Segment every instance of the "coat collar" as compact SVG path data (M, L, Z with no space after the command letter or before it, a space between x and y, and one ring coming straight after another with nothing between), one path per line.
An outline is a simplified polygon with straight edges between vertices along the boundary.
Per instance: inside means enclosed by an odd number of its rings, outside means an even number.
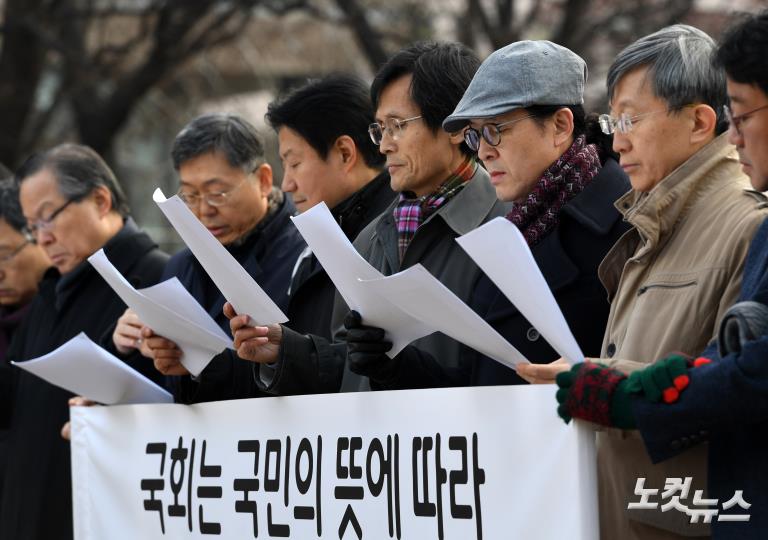
M607 234L612 228L618 217L614 204L615 201L627 193L630 188L629 180L617 162L613 158L608 158L598 174L582 192L564 206L563 212L591 231L599 235Z
M702 148L665 178L648 193L641 193L633 190L616 201L616 207L635 228L648 249L658 245L673 229L676 223L685 216L688 210L700 195L711 187L712 182L717 181L717 177L708 173L724 159L735 158L735 148L727 142L727 134L722 134Z
M359 190L337 205L330 211L347 237L352 241L374 216L369 215L371 210L382 209L381 201L384 196L388 202L395 199L395 193L391 190L389 174L385 171L380 173Z
M498 201L495 190L491 184L488 172L482 167L478 165L474 174L467 184L455 197L427 219L425 223L440 216L451 229L458 235L466 234L481 225L493 207Z

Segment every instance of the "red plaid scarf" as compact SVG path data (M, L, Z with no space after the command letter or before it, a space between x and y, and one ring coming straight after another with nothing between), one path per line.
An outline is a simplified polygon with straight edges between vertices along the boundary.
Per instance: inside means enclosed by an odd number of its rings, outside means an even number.
M524 202L515 205L507 218L519 228L531 248L535 245L559 223L559 215L562 208L588 185L598 173L601 167L597 147L593 144L586 144L585 135L577 137L570 148L546 170Z
M433 193L417 198L408 198L414 193L404 192L400 194L398 204L393 212L398 235L398 243L400 259L402 261L406 250L419 227L425 220L457 194L461 191L474 174L477 166L475 160L471 157L467 157L453 174Z

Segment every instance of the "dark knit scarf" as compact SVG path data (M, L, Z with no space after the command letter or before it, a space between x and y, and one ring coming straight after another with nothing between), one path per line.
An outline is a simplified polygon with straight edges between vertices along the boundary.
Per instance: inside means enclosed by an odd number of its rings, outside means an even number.
M545 171L531 192L523 202L514 205L507 218L519 228L530 247L534 246L558 224L561 210L568 202L585 189L598 173L601 167L597 147L593 144L586 144L585 135L578 136L569 149Z
M400 259L402 261L406 250L419 227L425 221L440 208L461 191L475 173L477 165L473 157L468 157L461 164L435 192L418 198L412 197L413 193L409 192L404 192L400 194L398 203L393 213L398 234L398 243Z

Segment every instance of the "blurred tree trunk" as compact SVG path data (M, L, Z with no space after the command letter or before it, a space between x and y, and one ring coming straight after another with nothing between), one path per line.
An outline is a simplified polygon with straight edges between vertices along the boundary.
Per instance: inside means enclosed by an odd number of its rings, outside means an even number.
M15 165L22 148L22 137L29 114L33 107L44 61L45 49L34 30L36 14L43 0L6 0L2 30L3 44L0 54L0 161L11 167Z

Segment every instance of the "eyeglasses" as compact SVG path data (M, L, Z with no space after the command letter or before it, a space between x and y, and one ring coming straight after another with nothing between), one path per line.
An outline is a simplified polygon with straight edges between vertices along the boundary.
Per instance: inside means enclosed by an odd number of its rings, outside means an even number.
M33 237L28 233L24 233L25 239L23 243L14 249L7 253L0 252L0 266L5 266L23 250L27 245L36 243Z
M471 127L467 127L464 132L464 140L468 147L474 152L478 152L479 150L481 137L490 145L495 147L499 145L501 141L501 132L504 131L503 127L514 124L523 120L534 117L536 115L527 115L525 116L501 123L487 123L482 125L479 130Z
M632 131L635 123L644 117L656 114L670 112L678 108L668 108L663 110L653 111L631 116L627 113L623 113L616 117L609 114L602 114L597 118L602 132L608 136L617 132L623 134L627 134ZM683 108L694 106L693 104L686 104Z
M27 222L27 227L29 232L32 236L36 236L41 231L50 232L52 229L54 220L71 204L78 201L75 199L68 199L65 203L55 210L46 218L42 218Z
M741 127L744 121L746 121L752 114L768 108L768 104L757 108L737 116L733 116L732 112L727 104L722 107L730 126L733 128L738 136L742 137Z
M381 144L385 133L394 140L399 140L407 124L412 121L423 118L419 115L405 119L388 118L384 121L384 125L377 123L370 124L368 130L370 137L373 143L378 146Z
M227 191L205 193L201 195L194 193L186 193L180 190L177 194L180 199L190 208L196 208L201 200L203 200L209 205L215 207L221 207L231 202L230 197L247 182L247 178L233 188Z

